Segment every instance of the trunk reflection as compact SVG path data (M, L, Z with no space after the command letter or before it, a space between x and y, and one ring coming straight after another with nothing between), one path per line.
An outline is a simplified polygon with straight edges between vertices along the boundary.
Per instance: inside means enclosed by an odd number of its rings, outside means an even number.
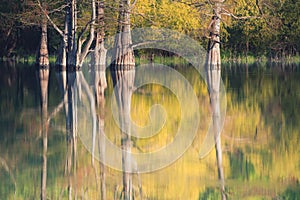
M42 162L41 183L41 193L40 198L43 200L47 199L46 193L47 177L47 160L48 140L48 131L49 127L48 114L48 92L49 72L49 68L47 67L40 67L39 71L38 72L38 76L40 89L41 117L42 143L43 148L42 155Z
M209 28L210 34L206 62L206 70L207 80L210 98L211 111L212 111L213 130L214 136L216 153L218 172L218 177L221 183L221 192L222 200L227 199L225 191L225 187L224 174L222 160L222 152L220 132L221 132L221 122L220 99L220 92L221 70L220 47L220 39L219 35L220 31L220 18L218 15L222 6L217 2L215 7L216 15L217 16L213 16Z

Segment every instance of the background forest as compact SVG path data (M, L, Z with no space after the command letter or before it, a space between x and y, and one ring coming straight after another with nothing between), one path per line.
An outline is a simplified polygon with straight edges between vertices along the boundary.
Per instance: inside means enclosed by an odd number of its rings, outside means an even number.
M299 55L300 45L300 21L299 16L300 2L296 0L228 0L223 3L226 13L222 16L221 39L222 44L223 58L231 59L235 59L241 56L253 56L258 59L265 58L276 59L287 58ZM207 37L208 33L207 28L213 14L212 13L209 1L201 0L138 0L131 12L131 20L132 28L143 27L147 27L158 28L162 27L172 29L188 35L197 40L206 46ZM1 0L0 9L0 57L28 56L35 54L40 41L39 38L41 33L39 23L40 19L43 14L36 1L32 0ZM107 37L115 34L117 26L117 22L118 2L110 0L105 1L105 31ZM42 1L49 15L58 26L59 28L63 28L65 1L49 0ZM78 3L78 27L82 29L90 19L91 12L90 5L90 1L83 0ZM60 36L50 24L48 27L48 46L50 55L56 55L60 42Z
M133 199L163 200L186 199L244 199L248 200L269 199L300 199L300 194L300 122L299 104L300 100L299 68L300 32L300 0L221 0L22 0L1 0L0 11L0 199ZM99 153L108 152L107 158L112 157L101 143L104 135L117 146L138 153L145 154L162 148L176 140L176 130L180 130L183 113L193 109L200 112L199 128L193 143L176 162L152 173L128 174L124 167L120 170L94 161L93 148ZM154 30L165 28L183 33L200 42L213 59L206 71L214 75L208 82L199 78L199 74L189 63L167 51L152 49L133 50L132 39L127 30L150 27ZM169 65L187 79L195 94L199 108L192 105L189 100L184 106L173 91L162 85L156 83L138 87L135 81L150 80L152 73L139 75L144 59ZM167 114L167 121L160 131L150 138L126 137L115 121L111 103L114 96L120 101L118 110L126 110L124 121L129 119L143 126L149 123L148 113L152 105L162 105ZM220 83L221 77L225 87L227 107L222 132L222 147L219 139L213 151L204 158L199 159L199 154L211 120L218 126L218 94L212 89ZM180 84L179 79L166 76L161 70L152 67L155 77L171 84L182 96L187 94L187 87ZM115 37L115 50L112 54L102 41L113 37L118 33L122 33ZM181 50L194 51L190 42L180 46ZM108 71L103 68L109 58L113 60ZM219 61L219 39L220 35L222 68ZM21 59L29 62L7 62ZM50 55L51 67L49 67L48 50ZM230 62L225 61L245 61L248 63ZM221 30L218 28L221 14ZM85 58L91 52L90 60ZM94 145L96 137L96 130L98 142ZM34 67L35 60L39 68ZM254 61L276 61L272 62L258 62ZM56 69L52 68L55 61Z

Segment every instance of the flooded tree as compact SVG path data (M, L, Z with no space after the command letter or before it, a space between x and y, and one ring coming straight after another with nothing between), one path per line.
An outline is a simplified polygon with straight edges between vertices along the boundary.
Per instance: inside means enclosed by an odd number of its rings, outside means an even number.
M43 16L41 20L41 25L40 23L41 30L40 45L39 45L36 57L36 64L41 67L44 68L48 68L49 66L49 58L48 51L47 26L47 19Z
M95 75L95 93L97 105L100 106L104 100L104 91L107 87L106 74L105 76L106 60L106 55L107 51L104 46L105 29L104 14L104 1L97 1L96 4L96 22L97 26L95 32L96 32L95 41L96 42L94 50L94 55L92 58L93 60L92 67L94 67Z
M214 15L211 20L210 24L208 28L209 32L209 40L207 52L206 65L207 80L208 84L212 114L213 126L213 131L215 140L216 158L217 158L218 174L219 179L221 182L221 192L222 200L226 199L225 187L224 178L225 180L222 161L222 152L220 132L221 132L221 123L220 100L219 95L220 91L221 71L220 46L220 33L221 11L221 7L224 0L214 0Z
M47 162L48 140L48 132L49 126L48 119L48 93L49 71L49 60L48 49L47 26L47 19L43 14L40 21L40 27L41 31L40 42L37 52L36 59L36 65L39 67L38 74L40 93L41 118L42 142L43 149L42 154L42 159L41 182L41 187L40 200L47 200L46 186L47 188ZM43 3L41 6L42 7L46 6Z
M119 4L118 27L114 45L113 60L110 68L115 92L115 95L119 111L119 117L121 133L122 162L123 178L123 186L121 198L125 200L129 200L133 199L133 190L131 169L131 165L132 161L130 153L131 153L131 139L130 114L131 98L133 91L134 86L135 70L135 60L132 46L132 42L130 26L130 11L133 5L131 4L130 0L120 0Z
M106 196L106 183L105 185L106 180L104 160L105 160L105 138L104 127L105 105L105 101L104 92L107 87L107 83L105 71L106 67L106 53L107 51L104 46L105 29L104 14L104 2L105 1L101 0L96 2L96 22L97 26L95 32L95 43L96 41L94 52L94 60L92 64L94 75L94 90L95 98L98 109L97 115L98 127L97 134L98 132L98 149L101 162L100 163L100 196L103 200L107 199ZM96 169L96 171L96 177L98 174Z

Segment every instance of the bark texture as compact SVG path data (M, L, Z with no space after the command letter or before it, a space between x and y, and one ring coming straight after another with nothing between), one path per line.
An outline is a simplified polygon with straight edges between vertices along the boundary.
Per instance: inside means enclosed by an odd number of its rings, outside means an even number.
M48 50L47 33L47 19L43 16L42 15L41 26L40 24L41 29L41 33L40 44L38 50L36 62L38 66L45 68L48 68L49 66L49 59Z

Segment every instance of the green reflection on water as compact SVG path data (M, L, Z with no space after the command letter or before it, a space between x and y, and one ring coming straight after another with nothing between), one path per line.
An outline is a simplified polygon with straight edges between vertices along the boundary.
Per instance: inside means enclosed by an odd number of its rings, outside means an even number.
M283 66L248 66L248 70L245 66L232 65L224 67L222 75L227 92L227 114L222 134L223 162L226 190L230 199L270 199L275 197L289 199L299 198L300 158L299 136L300 126L299 122L300 118L299 106L300 100L299 67L292 70L290 66L283 71ZM42 144L40 136L41 122L36 74L35 69L31 66L20 65L14 66L1 63L0 72L0 156L6 164L0 163L0 199L39 199L40 191L42 157ZM170 166L157 172L141 175L143 186L144 196L150 199L211 199L220 198L215 152L211 152L204 160L198 160L198 151L207 129L210 119L202 113L199 132L195 142L182 158ZM169 120L164 128L154 137L148 141L144 139L136 140L136 152L152 150L171 142L178 124L180 109L175 97L165 88L154 85L148 85L134 93L131 114L133 120L142 125L148 123L148 115L141 117L140 113L146 113L153 103L161 103L167 111ZM51 120L48 139L47 195L48 199L67 199L68 178L64 172L64 167L66 155L65 124L64 112L62 111ZM100 197L100 190L96 178L94 169L91 164L91 156L79 141L76 175L71 177L78 198L93 199ZM201 112L205 113L209 112L209 101L205 84L189 66L175 66L192 84L199 100ZM108 199L112 199L117 186L121 186L122 176L120 172L110 169L106 169L106 187ZM48 111L51 111L60 101L60 95L54 69L50 76ZM110 140L119 144L120 136L112 117L109 103L107 103L105 113L105 130L110 133L118 133L107 135ZM108 83L109 87L106 92L106 101L110 102L112 89L110 76L108 74ZM90 121L83 121L82 127L89 127ZM134 177L134 186L138 182ZM89 116L80 116L86 118Z

